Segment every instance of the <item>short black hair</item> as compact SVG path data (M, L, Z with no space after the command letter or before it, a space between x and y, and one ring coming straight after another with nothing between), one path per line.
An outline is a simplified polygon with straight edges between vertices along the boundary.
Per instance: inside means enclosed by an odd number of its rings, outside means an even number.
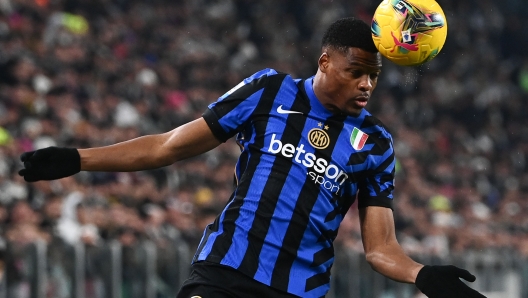
M322 48L329 47L333 47L344 52L350 47L356 47L372 53L377 53L378 51L373 41L370 26L363 21L352 17L340 19L330 25L324 34L322 40Z

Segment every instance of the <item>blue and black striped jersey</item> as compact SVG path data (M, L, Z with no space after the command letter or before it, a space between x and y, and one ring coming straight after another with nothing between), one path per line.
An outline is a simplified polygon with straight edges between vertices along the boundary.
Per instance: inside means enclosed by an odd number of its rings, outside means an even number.
M193 261L209 261L229 266L271 287L304 297L322 297L329 289L330 271L334 258L333 242L344 216L357 197L359 208L373 205L392 208L395 161L391 136L379 121L365 110L357 117L331 114L317 99L312 88L313 77L305 80L295 79L271 69L265 69L246 79L209 106L203 116L214 134L222 142L236 135L242 151L236 166L237 186L224 210L211 225L207 227Z

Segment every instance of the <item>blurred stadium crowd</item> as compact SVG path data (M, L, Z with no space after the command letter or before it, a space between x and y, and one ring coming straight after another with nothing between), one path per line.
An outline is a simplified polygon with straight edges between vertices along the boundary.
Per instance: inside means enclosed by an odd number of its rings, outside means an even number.
M185 241L191 248L197 245L205 225L213 220L230 195L233 183L233 169L239 150L234 141L229 141L209 153L162 169L133 173L83 173L58 181L27 184L16 174L20 167L19 156L22 152L53 145L84 148L111 144L142 135L167 131L200 116L209 104L250 74L267 67L290 73L295 77L308 77L316 73L322 29L338 18L352 15L369 21L379 1L311 0L185 0L175 1L153 0L0 0L0 252L8 244L23 245L39 239L49 243L57 240L96 246L115 238L124 246L132 246L145 239L150 239L162 247L172 241ZM385 61L380 81L368 109L385 123L393 133L398 162L394 211L399 240L408 253L444 256L472 249L502 249L528 256L528 59L528 32L524 26L528 3L521 0L494 1L490 0L438 0L446 13L449 29L446 45L438 57L422 67L410 68L400 67ZM355 205L343 223L337 244L353 250L362 251Z

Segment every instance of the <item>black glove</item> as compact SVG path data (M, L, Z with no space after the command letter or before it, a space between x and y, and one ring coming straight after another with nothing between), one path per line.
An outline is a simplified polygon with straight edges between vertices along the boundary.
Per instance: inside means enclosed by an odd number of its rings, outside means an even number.
M416 279L415 284L427 297L432 298L484 298L486 297L468 286L459 279L462 278L470 282L474 282L477 278L468 271L452 265L444 266L433 266L425 265L419 272Z
M33 182L41 180L53 180L62 178L76 174L80 171L80 156L76 148L71 148L50 147L24 153L19 157L24 164L24 169L19 170L19 175L24 177L25 181L29 182Z

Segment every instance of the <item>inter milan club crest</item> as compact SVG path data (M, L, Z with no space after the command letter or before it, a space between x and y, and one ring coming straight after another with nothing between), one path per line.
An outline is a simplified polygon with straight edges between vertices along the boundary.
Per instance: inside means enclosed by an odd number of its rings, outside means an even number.
M323 130L318 128L314 128L309 131L308 136L309 143L315 148L318 149L323 149L327 148L330 143L330 139L328 134Z
M352 132L350 139L351 144L354 149L357 150L362 150L369 136L362 131L355 127Z

